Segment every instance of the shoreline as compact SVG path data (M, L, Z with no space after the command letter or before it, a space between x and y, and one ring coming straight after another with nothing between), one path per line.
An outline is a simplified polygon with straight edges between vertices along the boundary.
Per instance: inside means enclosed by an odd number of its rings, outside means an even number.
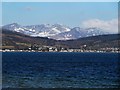
M110 52L104 51L82 51L84 52L76 51L70 51L72 52L68 51L42 51L28 50L8 50L10 51L6 50L8 51L4 50L0 50L0 52L38 52L51 53L120 53L120 51L108 51Z

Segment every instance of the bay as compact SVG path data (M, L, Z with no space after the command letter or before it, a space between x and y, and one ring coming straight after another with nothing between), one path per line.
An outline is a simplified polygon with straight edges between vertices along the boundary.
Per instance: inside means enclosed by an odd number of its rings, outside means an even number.
M3 88L118 88L119 86L119 77L120 79L119 70L119 63L120 65L119 58L119 54L117 53L75 53L47 52L3 52L2 55L3 55L2 64Z

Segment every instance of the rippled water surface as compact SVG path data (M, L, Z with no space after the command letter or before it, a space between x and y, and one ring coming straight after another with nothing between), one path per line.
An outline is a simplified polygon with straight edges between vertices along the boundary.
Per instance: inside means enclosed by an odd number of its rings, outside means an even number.
M119 86L119 82L118 82L120 77L119 76L118 68L119 64L118 54L114 53L61 53L33 52L4 52L3 55L2 65L3 69L3 88L7 88L9 87L14 88L18 87L17 88L21 87L30 88L30 87L37 88L41 87L44 88L71 88L69 87L76 88L116 88Z

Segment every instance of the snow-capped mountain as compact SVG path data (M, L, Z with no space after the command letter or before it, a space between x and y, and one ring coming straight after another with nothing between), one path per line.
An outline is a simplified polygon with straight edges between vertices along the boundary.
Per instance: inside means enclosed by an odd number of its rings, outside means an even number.
M79 27L76 27L67 32L61 33L51 37L50 38L58 40L65 40L76 39L81 37L85 37L86 36L86 32L84 31L85 30Z
M52 39L61 40L67 40L76 39L84 37L94 36L99 35L108 34L108 32L104 32L100 29L96 28L88 28L84 29L79 27L76 27L67 32L61 33L57 35L51 37Z
M23 33L29 35L34 33L36 31L29 29L25 28L25 27L20 25L16 23L11 23L13 24L9 24L2 27L4 29L5 29L18 32Z
M70 31L70 28L65 26L63 26L59 24L49 25L51 24L43 24L39 25L35 25L27 26L24 27L30 30L34 30L35 32L35 33L30 35L30 36L34 36L35 38L35 36L44 37L48 37L53 36L57 34L65 32Z
M2 27L4 29L10 30L12 31L16 31L19 32L17 31L22 30L22 28L19 24L15 23L11 23L13 24L9 24Z
M70 28L66 26L58 24L51 25L49 24L33 25L27 26L22 26L16 23L12 23L14 24L9 24L2 27L3 28L5 29L14 31L22 33L28 35L35 37L46 37L53 36L57 34L65 32L70 31Z
M9 24L2 27L3 28L5 29L14 31L22 33L30 36L37 37L47 37L52 39L61 40L67 40L76 39L84 37L93 36L99 35L108 34L107 32L103 32L101 29L97 28L85 28L75 27L71 29L68 27L64 25L56 24L50 25L52 24L44 24L36 25L22 26L16 23L11 23L13 24Z

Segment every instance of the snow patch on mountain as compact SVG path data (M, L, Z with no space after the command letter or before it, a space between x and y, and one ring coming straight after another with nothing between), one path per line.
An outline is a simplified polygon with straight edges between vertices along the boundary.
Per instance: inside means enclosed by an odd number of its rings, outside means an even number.
M84 28L76 27L72 28L72 29L67 26L59 24L52 24L54 25L48 24L32 25L26 26L22 26L16 23L11 23L13 24L9 24L2 27L3 28L9 30L18 32L34 37L47 37L52 39L61 40L67 40L76 39L84 37L94 36L99 35L108 34L107 32L103 32L101 29L97 28L93 27L95 28Z
M18 32L23 33L27 35L28 35L36 37L46 37L53 36L57 34L65 32L70 31L70 28L66 26L64 26L57 24L52 25L48 24L35 25L23 26L20 25L16 23L12 23L14 24L9 24L2 27L5 29L6 29Z
M65 40L76 39L84 37L94 36L98 35L109 34L107 32L103 32L101 29L95 28L88 28L84 29L79 27L76 27L67 32L61 33L51 37L50 38L58 40Z

